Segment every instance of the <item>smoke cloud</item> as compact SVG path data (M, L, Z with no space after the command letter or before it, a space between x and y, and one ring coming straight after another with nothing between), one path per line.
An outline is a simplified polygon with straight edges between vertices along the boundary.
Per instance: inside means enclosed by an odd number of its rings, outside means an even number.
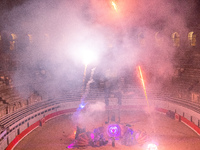
M29 34L33 36L33 41L30 46L26 47L26 52L17 56L20 61L19 64L24 68L22 72L16 72L13 78L15 84L27 82L37 91L45 91L42 93L58 93L68 86L80 86L83 78L84 65L82 62L82 57L86 52L88 56L92 52L96 53L95 57L97 61L90 65L102 67L103 66L115 70L119 75L124 74L124 70L128 69L131 72L136 72L137 65L142 65L147 76L150 76L151 82L158 84L157 79L165 80L173 75L174 69L173 67L175 62L174 57L176 50L173 46L171 35L173 32L177 32L181 35L187 35L188 31L186 20L192 17L192 10L195 6L194 1L186 2L167 0L129 0L123 1L119 0L115 1L117 5L117 11L114 10L110 0L87 0L83 1L79 0L48 0L48 2L43 0L38 0L34 1L27 1L21 5L13 8L2 15L1 19L3 23L4 29L19 34ZM40 86L35 86L33 83L37 75L44 76L43 72L47 76L52 78ZM182 44L188 38L181 36ZM27 77L22 79L22 74ZM39 68L41 72L35 72Z
M105 104L102 102L95 102L97 103L92 103L91 105L91 103L85 106L86 107L86 111L79 111L73 114L72 118L72 122L73 120L75 124L81 127L86 128L87 131L88 129L88 131L102 125L102 124L105 120Z

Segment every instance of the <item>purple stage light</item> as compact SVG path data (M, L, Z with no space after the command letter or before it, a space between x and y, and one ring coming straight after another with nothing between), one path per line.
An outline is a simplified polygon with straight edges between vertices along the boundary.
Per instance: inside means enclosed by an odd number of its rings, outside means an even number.
M70 149L74 148L75 143L74 142L70 144L67 148Z
M121 133L121 129L119 125L115 124L116 125L109 125L108 128L108 133L110 137L119 137Z
M81 103L79 107L82 108L84 108L86 106L82 104Z
M79 110L83 109L86 105L86 103L82 102L79 106L78 110Z
M94 133L91 133L90 137L91 135L91 139L94 139Z

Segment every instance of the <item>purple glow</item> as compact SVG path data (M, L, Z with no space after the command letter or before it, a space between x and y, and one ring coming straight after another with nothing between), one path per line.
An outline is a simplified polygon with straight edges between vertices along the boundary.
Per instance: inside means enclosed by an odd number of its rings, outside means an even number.
M138 133L136 133L135 138L138 139L140 134Z
M80 108L84 108L86 106L82 104L81 103Z
M79 110L84 108L86 104L87 103L82 102L79 106L78 110L79 108Z
M112 134L116 134L118 131L118 129L115 125L114 127L110 127L109 130L110 133Z
M74 144L75 146L74 142L72 143L66 148L70 149L74 148Z
M121 127L120 129L119 125L110 125L108 128L108 132L109 136L114 137L119 137L121 133Z
M94 139L94 134L92 132L90 136L91 136L91 139Z

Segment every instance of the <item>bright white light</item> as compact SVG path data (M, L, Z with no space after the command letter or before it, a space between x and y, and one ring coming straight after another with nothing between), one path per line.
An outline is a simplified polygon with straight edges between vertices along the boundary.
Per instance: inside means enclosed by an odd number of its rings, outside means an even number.
M85 105L81 104L80 107L81 109L85 107Z
M80 109L83 109L85 106L87 104L82 102L79 106Z
M92 51L85 51L81 54L82 56L81 55L84 64L87 65L96 61L97 59L97 55Z
M72 60L76 63L82 63L86 66L92 63L92 65L96 65L97 62L98 64L99 59L97 58L101 57L104 52L107 48L107 42L104 34L103 34L97 29L96 31L96 28L94 29L83 28L84 32L79 33L79 31L76 31L77 34L74 35L80 35L82 36L77 36L69 39L69 43L68 41L66 47L66 55L69 55Z
M158 150L157 145L152 143L150 145L149 143L146 150Z

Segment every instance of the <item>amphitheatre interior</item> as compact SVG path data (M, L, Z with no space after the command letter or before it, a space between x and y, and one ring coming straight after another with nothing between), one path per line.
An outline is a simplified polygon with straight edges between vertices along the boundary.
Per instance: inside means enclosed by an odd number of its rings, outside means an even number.
M110 127L110 123L115 125L110 132L117 132L119 124L121 132L130 127L131 131L136 132L135 128L145 131L145 140L140 141L136 140L136 144L126 146L119 142L123 136L118 139L114 136L110 136L107 145L90 147L86 143L86 149L114 149L118 147L122 149L170 150L177 149L196 150L200 149L200 59L200 29L198 16L199 12L197 0L181 2L154 0L150 2L146 0L129 0L125 1L117 0L87 0L83 2L76 0L41 1L19 0L14 1L8 0L2 0L0 12L0 150L25 149L68 149L70 144L74 139L76 127L84 128L88 131L92 131L96 128L102 126ZM156 147L145 148L146 136L158 139L155 143ZM78 150L78 146L73 148ZM37 140L33 138L38 136Z

